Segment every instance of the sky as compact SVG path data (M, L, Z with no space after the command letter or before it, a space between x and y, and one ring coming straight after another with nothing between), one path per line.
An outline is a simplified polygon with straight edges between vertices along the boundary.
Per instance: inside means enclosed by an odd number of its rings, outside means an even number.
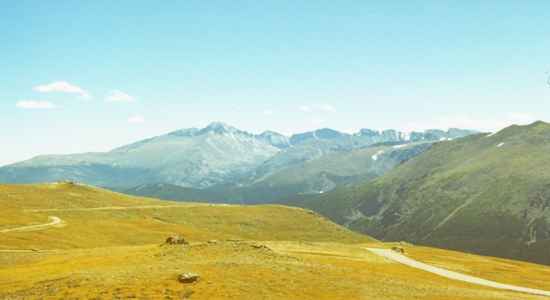
M550 121L550 1L367 1L277 0L253 1L165 0L161 1L63 0L0 0L0 167L39 155L108 151L120 146L185 128L202 128L212 122L224 122L241 130L256 134L269 130L287 135L326 128L354 134L361 129L417 131L433 128L446 130L450 127L494 132L512 124L528 124L537 120Z

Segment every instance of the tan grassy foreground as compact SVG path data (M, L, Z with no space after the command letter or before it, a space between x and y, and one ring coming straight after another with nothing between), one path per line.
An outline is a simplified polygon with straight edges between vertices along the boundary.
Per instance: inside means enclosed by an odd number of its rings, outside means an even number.
M79 184L57 183L34 185L0 185L0 230L49 222L48 216L58 216L63 222L59 226L45 229L2 233L0 249L65 249L128 245L138 245L159 243L169 236L179 234L191 241L206 242L211 239L224 240L233 237L268 240L335 241L348 243L374 241L374 239L352 232L325 219L309 211L282 206L236 206L195 203L181 203L129 196Z
M0 233L0 249L25 249L38 248L42 251L21 253L0 252L0 299L545 299L545 297L493 289L452 280L399 264L366 251L362 247L390 247L367 237L351 232L307 211L279 206L215 206L199 204L182 204L125 196L86 186L63 183L46 185L0 185L0 229L46 223L50 214L63 219L61 227ZM550 267L406 245L409 257L443 268L505 283L549 291ZM160 245L168 235L179 234L190 241L192 245L180 246ZM176 276L189 272L200 274L199 282L191 284L180 283ZM127 207L127 209L88 209L108 206ZM253 247L253 242L265 245L270 249ZM227 242L227 238L241 238L242 242ZM207 242L216 238L215 244Z

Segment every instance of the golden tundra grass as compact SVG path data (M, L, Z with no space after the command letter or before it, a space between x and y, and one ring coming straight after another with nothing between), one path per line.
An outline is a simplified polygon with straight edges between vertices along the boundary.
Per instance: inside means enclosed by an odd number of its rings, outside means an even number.
M52 184L48 185L0 185L0 229L48 222L47 215L59 216L64 222L64 226L30 231L0 233L0 249L42 249L37 252L0 252L0 299L545 299L545 297L493 289L448 279L393 262L362 249L367 246L386 248L392 246L349 231L307 211L279 206L224 206L167 202L126 196L80 185ZM436 266L505 283L550 290L550 284L546 283L550 273L550 267L415 246L404 246L410 257ZM166 237L178 233L192 243L186 246L160 246ZM200 280L193 284L179 283L177 275L189 272L199 274ZM124 209L81 210L108 206L128 207ZM62 209L48 212L21 212L30 209ZM270 250L252 247L252 242L266 245ZM228 238L241 238L243 242L227 242ZM216 244L207 242L216 238Z

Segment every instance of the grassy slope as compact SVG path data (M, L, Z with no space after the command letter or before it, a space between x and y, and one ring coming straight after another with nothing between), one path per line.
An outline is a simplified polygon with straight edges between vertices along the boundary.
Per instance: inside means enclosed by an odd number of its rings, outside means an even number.
M450 249L550 264L549 240L550 208L550 125L540 122L527 126L512 126L493 135L481 134L449 142L439 143L382 177L362 185L333 193L298 199L287 199L279 203L293 204L312 209L340 224L384 240L402 240Z
M393 299L544 299L538 296L497 290L450 280L392 262L368 252L360 247L390 247L364 236L348 231L306 210L270 205L249 207L208 205L196 203L177 203L127 196L77 184L62 183L35 185L0 185L0 228L29 225L46 222L49 214L64 219L65 226L31 231L0 233L3 249L39 247L42 251L21 253L0 252L0 299ZM545 279L550 273L550 268L531 264L482 257L428 248L405 246L411 257L451 269L507 283L550 290L550 286ZM178 233L191 241L189 246L159 246L167 235ZM196 284L179 284L177 275L191 271L201 276ZM261 242L272 250L253 248L251 242ZM240 237L244 242L224 242L229 237ZM206 243L211 238L219 239L217 243ZM114 205L132 209L113 209ZM89 210L100 207L112 207L110 209ZM22 211L28 209L49 211Z
M125 246L67 250L59 252L47 252L12 254L3 254L0 263L0 298L7 299L263 299L547 299L545 297L493 289L448 279L393 262L364 250L360 246L389 247L381 244L349 244L285 241L262 242L273 251L256 249L245 243L218 242L214 244L202 243L193 243L189 246ZM432 263L448 269L486 278L492 278L501 282L541 289L550 289L547 278L550 274L550 268L532 264L487 258L421 247L408 247L411 257ZM196 284L183 284L178 282L177 275L189 272L198 273L200 278Z
M65 226L35 231L17 231L3 234L3 244L6 248L19 249L39 248L44 249L52 248L59 249L123 245L135 245L162 242L167 236L179 234L191 240L204 242L210 239L223 239L234 237L253 239L285 240L290 239L309 241L363 242L372 241L371 238L349 231L311 212L282 206L233 206L170 202L129 196L78 184L61 183L57 184L23 185L0 185L0 229L30 225L48 222L48 216L53 215L62 219ZM82 210L83 208L104 207L110 206L127 207L131 209ZM49 211L24 211L46 209ZM140 206L157 206L142 208Z

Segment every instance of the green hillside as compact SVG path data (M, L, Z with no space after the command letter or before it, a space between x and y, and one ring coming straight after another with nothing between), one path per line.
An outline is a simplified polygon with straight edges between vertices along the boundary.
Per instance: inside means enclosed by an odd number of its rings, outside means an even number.
M283 199L279 203L307 207L347 227L386 241L403 240L413 243L494 256L512 258L550 265L550 124L537 122L527 126L511 126L495 134L480 134L459 139L435 144L420 155L409 160L384 176L361 185L327 194Z

